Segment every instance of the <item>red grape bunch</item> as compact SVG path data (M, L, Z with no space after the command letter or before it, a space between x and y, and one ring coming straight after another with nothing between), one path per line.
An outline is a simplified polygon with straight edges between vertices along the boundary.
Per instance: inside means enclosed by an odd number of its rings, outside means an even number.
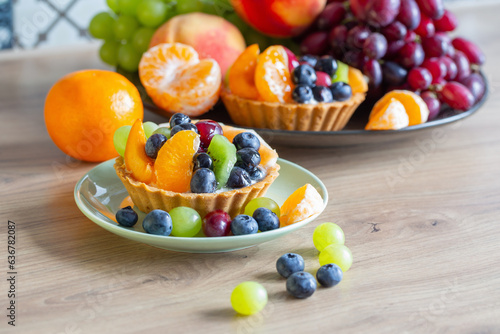
M301 50L303 54L323 55L327 54L363 71L369 81L370 91L376 95L395 89L411 90L421 95L430 110L429 120L436 117L444 105L459 110L468 110L483 97L486 87L483 76L479 72L479 68L485 61L485 55L473 42L460 37L452 38L448 34L456 29L458 21L455 15L443 7L443 0L329 0L327 5L314 24L301 39Z

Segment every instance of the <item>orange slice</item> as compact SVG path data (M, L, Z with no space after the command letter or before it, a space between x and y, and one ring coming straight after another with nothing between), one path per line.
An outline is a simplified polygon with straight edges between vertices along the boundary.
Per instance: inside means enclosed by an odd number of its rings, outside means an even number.
M125 165L127 170L131 171L133 177L138 181L145 183L150 183L155 181L155 177L153 165L154 165L154 161L147 156L145 152L146 137L141 119L137 119L134 123L131 129L128 137L124 155Z
M348 71L348 81L353 93L366 93L368 90L368 85L361 71L355 68L349 66Z
M177 43L167 43L157 45L143 54L139 67L139 73L140 79L148 94L156 105L170 112L180 112L190 116L197 116L209 111L218 100L221 84L221 72L218 63L212 59L204 59L200 61L197 53L193 47Z
M391 98L388 103L378 110L376 114L370 116L368 123L365 128L367 130L397 130L408 126L409 122L409 118L404 106L400 101L394 98Z
M231 126L225 125L221 125L223 130L223 134L231 143L235 136L240 133L245 132L250 132L257 136L260 141L261 145L259 151L261 157L261 161L260 165L266 169L275 165L277 161L278 157L277 152L268 145L254 130L237 128Z
M324 206L322 197L314 187L310 184L306 184L298 189L290 195L281 207L280 212L281 212L280 223L281 227L290 225L310 217L315 214L322 212Z
M425 123L427 121L429 114L429 110L426 104L421 97L413 92L405 90L394 90L384 95L374 106L370 114L369 119L370 119L374 116L382 109L387 105L392 98L396 99L403 104L409 119L409 126Z
M255 84L255 71L257 63L257 58L260 52L259 46L258 44L254 44L246 48L246 49L236 60L231 67L229 71L228 82L229 80L229 88L233 94L245 99L258 100L259 98L259 93Z
M293 82L292 83L288 67L288 57L285 50L282 46L277 45L269 47L262 53L258 56L255 72L255 83L260 96L264 101L273 102L287 103L292 101Z
M192 175L193 163L193 156L198 150L200 143L199 135L192 131L180 131L167 141L160 150L154 165L158 187L165 190L182 193L190 190L190 183Z

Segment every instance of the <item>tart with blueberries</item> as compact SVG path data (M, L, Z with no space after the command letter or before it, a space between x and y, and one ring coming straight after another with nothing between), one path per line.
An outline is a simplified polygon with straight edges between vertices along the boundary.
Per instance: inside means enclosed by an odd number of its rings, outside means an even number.
M193 123L188 116L179 113L172 116L168 126L158 128L147 139L142 121L138 118L130 130L123 155L117 158L114 166L117 174L127 190L134 204L142 211L147 213L155 209L169 211L175 207L184 206L194 208L202 217L213 210L223 210L233 217L239 214L248 202L254 198L263 196L276 178L280 167L277 163L278 154L265 141L254 132L220 124L210 120L203 120Z
M285 47L278 45L270 46L260 54L259 45L255 44L250 46L242 53L229 70L221 96L228 112L235 123L242 126L273 129L307 131L340 131L347 123L356 109L364 100L368 87L361 72L329 56L319 57L306 55L297 60L294 54Z

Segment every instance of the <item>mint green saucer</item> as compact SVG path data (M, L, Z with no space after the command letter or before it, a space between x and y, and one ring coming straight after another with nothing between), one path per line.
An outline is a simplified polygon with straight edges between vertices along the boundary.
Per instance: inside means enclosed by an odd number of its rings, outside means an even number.
M92 169L77 182L74 192L75 201L80 210L91 220L108 231L126 238L161 248L174 251L198 253L211 253L232 251L245 248L276 239L299 229L314 220L319 214L291 225L271 231L249 235L220 237L197 237L187 238L168 236L158 236L145 233L142 227L142 220L145 214L134 208L139 214L139 221L132 229L119 226L113 219L115 214L128 194L125 188L117 176L113 167L114 159L100 164ZM316 188L323 199L324 209L328 201L328 193L326 188L319 178L309 171L298 165L283 159L277 160L281 167L279 176L267 191L266 197L273 198L280 206L292 192L305 184L309 183Z

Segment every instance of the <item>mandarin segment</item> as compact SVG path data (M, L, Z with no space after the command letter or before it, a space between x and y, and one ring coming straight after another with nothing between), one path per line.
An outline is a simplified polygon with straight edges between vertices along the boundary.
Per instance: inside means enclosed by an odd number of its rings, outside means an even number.
M255 84L255 73L257 62L257 58L260 52L259 45L257 44L253 44L246 49L237 59L228 71L229 73L228 78L229 88L233 94L245 99L258 100L259 98L259 93Z
M214 59L204 59L200 61L197 53L192 47L178 43L171 44L160 44L147 51L143 56L139 65L139 75L142 83L155 104L161 108L170 112L180 112L190 116L197 116L209 111L218 100L221 86L221 76L219 64Z
M158 187L165 190L182 193L190 191L190 183L192 175L193 165L193 156L198 150L200 143L199 135L192 131L185 130L177 133L165 143L158 153L154 167L156 175Z
M283 204L280 211L281 211L280 223L281 227L287 226L308 218L315 214L321 213L324 207L323 200L321 196L315 188L310 184L306 184L291 194Z
M377 113L370 115L370 118L364 130L397 130L408 126L409 122L409 118L404 106L400 101L394 98L391 98L386 105L378 109Z
M154 182L155 178L154 170L153 166L154 164L153 160L148 157L145 152L146 138L141 119L137 119L134 123L131 129L128 137L124 155L125 165L127 169L131 172L133 177L138 181L145 183L150 183Z
M286 103L292 102L292 97L293 85L288 67L288 57L284 48L278 45L274 45L269 47L257 57L257 64L255 72L255 83L260 96L264 101Z
M409 121L409 126L425 123L427 121L429 114L429 110L426 104L421 97L413 92L404 90L394 90L384 95L374 106L370 114L369 119L373 117L383 108L387 105L392 98L396 99L403 104L405 110L408 115Z
M366 81L362 72L358 69L349 66L348 69L348 82L351 87L352 91L353 94L358 93L366 93L368 90L368 85Z

